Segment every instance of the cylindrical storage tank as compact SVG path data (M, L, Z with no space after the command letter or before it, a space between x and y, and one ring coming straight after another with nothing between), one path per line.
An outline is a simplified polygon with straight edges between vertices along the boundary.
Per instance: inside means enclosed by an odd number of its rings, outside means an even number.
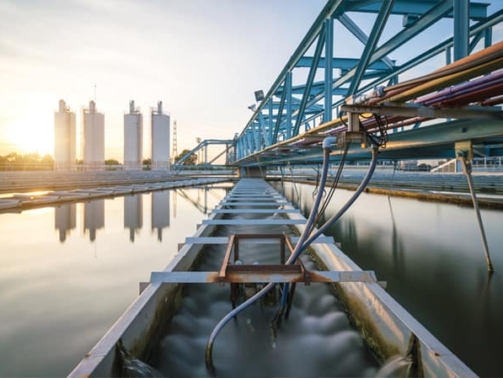
M134 101L131 101L130 106L130 113L124 115L124 168L127 169L138 170L142 169L143 147L143 131L142 133L143 123L142 114L138 112L134 109Z
M152 169L159 170L170 170L170 116L162 113L162 103L159 101L158 108L158 112L154 111L152 114L152 130L151 134L152 146Z
M103 169L104 165L105 157L104 151L105 147L104 118L104 114L97 112L94 101L91 101L89 105L89 109L84 111L84 164L87 169Z
M75 113L71 112L67 109L65 101L61 100L60 99L58 112L54 113L54 166L55 170L66 170L71 169L75 166L76 152L76 132Z

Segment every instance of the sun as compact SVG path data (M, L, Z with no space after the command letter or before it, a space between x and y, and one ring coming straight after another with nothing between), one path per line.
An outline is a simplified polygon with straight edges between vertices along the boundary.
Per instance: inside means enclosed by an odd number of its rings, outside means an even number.
M10 152L23 153L37 153L41 155L49 154L53 156L54 142L54 131L50 124L48 124L39 118L33 117L25 117L15 121L7 127L7 137L10 145L14 145L16 150Z

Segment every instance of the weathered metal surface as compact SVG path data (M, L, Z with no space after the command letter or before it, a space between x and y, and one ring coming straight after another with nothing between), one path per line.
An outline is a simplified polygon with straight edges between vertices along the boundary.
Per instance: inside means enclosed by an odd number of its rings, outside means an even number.
M292 225L303 224L307 221L304 219L220 219L216 220L203 220L202 223L204 225L248 225L265 225L263 226L272 225Z
M219 272L152 272L150 282L155 284L162 283L267 283L271 282L276 283L295 282L300 283L304 282L304 276L299 267L295 265L285 265L280 268L276 265L260 265L255 267L256 271L228 271L225 276L220 276ZM353 272L351 271L309 271L311 282L323 282L327 283L342 282L366 282L368 283L376 281L374 272L368 271ZM233 269L239 270L241 266L234 266ZM261 268L268 271L260 271Z
M186 244L204 244L208 245L217 244L228 244L229 237L186 237ZM267 238L258 238L251 240L242 240L239 242L246 244L246 243L255 244L274 244L279 243L278 240ZM312 243L334 243L333 237L320 236ZM300 237L291 237L290 240L295 245L298 241Z

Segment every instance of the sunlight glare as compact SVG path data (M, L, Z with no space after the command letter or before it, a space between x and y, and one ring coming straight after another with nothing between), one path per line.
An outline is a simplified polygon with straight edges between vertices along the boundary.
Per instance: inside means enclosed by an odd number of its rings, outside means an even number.
M32 153L37 153L43 156L43 155L48 154L53 155L54 143L53 129L49 126L41 124L41 120L34 117L23 118L8 126L7 137L12 144L16 146L16 151L11 151L14 152L23 154Z

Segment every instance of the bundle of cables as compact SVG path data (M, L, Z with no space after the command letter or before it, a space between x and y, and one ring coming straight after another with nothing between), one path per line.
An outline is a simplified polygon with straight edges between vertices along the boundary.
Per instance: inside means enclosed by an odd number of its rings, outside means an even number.
M364 190L371 178L377 164L378 151L380 143L377 142L367 134L368 141L372 146L372 160L366 175L352 196L342 208L315 231L315 225L319 222L331 199L334 193L341 176L349 146L347 143L338 169L329 192L323 204L321 202L327 180L330 157L331 146L335 141L336 137L326 137L323 143L323 164L321 177L319 185L320 190L318 192L304 230L292 253L286 263L288 265L294 264L303 252L307 249L309 245L321 235L339 219L356 200ZM215 327L210 335L206 348L205 355L205 360L207 368L211 373L215 372L212 356L214 342L221 329L233 318L245 309L257 301L268 293L275 287L276 283L269 283L261 290L227 314ZM288 301L288 284L284 284L280 305L277 313L272 322L273 329L280 325L281 320L284 316Z

